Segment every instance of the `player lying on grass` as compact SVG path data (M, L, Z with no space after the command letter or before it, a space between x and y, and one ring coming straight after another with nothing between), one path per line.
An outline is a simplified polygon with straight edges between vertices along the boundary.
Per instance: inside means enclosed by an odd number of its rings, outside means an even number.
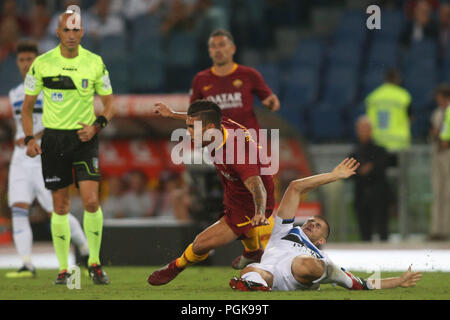
M251 264L241 271L240 278L231 278L230 285L232 289L243 291L290 291L299 289L304 290L317 290L321 284L334 283L350 290L359 290L382 289L414 286L421 277L420 272L411 272L411 267L400 277L384 279L371 279L367 280L360 278L337 266L329 259L327 255L316 247L325 244L330 232L330 228L326 220L320 216L316 216L309 219L300 227L293 227L295 214L302 195L322 185L342 179L345 179L355 174L359 164L356 160L345 158L332 172L313 176L291 182L284 195L279 207L271 237L260 262Z

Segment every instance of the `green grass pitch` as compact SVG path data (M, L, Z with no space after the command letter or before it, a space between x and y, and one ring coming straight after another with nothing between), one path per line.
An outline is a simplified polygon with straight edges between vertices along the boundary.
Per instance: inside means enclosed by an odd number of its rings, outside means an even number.
M388 290L362 291L350 291L329 285L323 285L320 291L268 292L238 292L231 290L228 284L229 280L239 273L230 267L195 266L184 271L173 281L165 286L153 287L147 284L146 280L148 276L157 267L104 267L111 280L111 284L107 286L94 285L87 276L86 269L82 269L81 282L81 290L74 289L70 290L65 286L54 286L53 282L57 274L57 270L39 270L36 279L7 279L4 275L11 270L0 269L0 300L34 300L38 299L53 300L59 299L74 300L171 300L301 300L357 300L361 299L368 300L450 300L450 273L438 272L425 272L415 288L400 288ZM399 275L399 273L383 273L381 277L389 277ZM362 273L355 273L364 277L369 275Z

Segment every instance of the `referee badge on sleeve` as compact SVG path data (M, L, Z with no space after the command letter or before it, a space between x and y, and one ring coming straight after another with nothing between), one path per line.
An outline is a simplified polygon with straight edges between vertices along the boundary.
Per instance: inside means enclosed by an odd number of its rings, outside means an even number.
M27 74L25 79L24 84L25 90L32 91L34 91L36 86L36 78L29 74Z
M109 76L109 74L104 74L106 75L102 76L103 88L105 90L111 90L111 84Z

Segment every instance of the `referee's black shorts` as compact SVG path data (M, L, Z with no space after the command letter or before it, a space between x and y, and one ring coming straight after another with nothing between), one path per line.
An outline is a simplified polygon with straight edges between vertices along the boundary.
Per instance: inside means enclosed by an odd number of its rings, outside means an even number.
M96 134L90 141L82 142L79 138L76 130L58 130L46 128L43 135L41 145L42 153L41 158L43 175L46 188L50 190L56 190L67 187L72 184L75 177L75 182L86 180L100 181L99 158L98 159L99 149L98 135Z

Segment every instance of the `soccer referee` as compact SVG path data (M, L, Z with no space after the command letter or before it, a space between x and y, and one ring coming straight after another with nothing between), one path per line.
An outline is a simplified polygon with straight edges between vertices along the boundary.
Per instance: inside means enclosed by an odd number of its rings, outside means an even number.
M51 219L51 231L54 247L60 266L55 284L66 284L70 275L67 270L71 236L68 219L70 204L69 186L73 183L73 178L80 191L84 209L84 229L88 241L90 253L88 263L90 276L95 284L109 284L109 280L101 266L99 257L103 225L103 215L99 203L99 185L100 177L98 155L98 131L105 127L113 115L113 96L108 72L100 56L94 54L79 45L84 32L80 14L70 9L60 15L56 33L61 42L57 47L36 58L25 79L25 98L22 111L22 122L27 150L27 155L31 157L41 154L43 174L46 188L51 190L54 208ZM42 122L45 129L40 147L33 135L33 123L32 112L37 97L43 89L44 101ZM99 95L104 107L102 114L96 118L94 111L94 93Z

